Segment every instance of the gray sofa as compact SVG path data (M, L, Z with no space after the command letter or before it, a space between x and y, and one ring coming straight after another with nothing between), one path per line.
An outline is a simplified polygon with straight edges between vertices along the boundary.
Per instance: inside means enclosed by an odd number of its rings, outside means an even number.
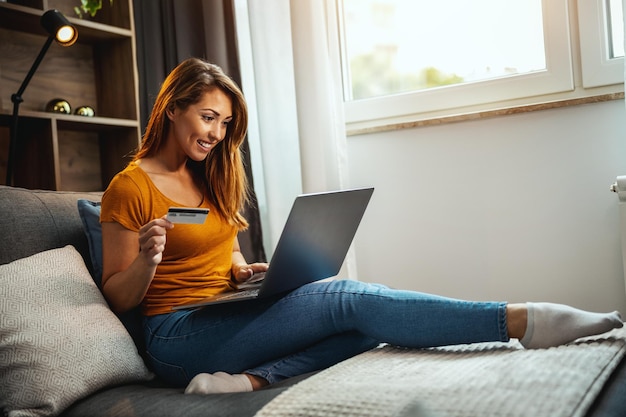
M171 388L158 379L141 377L134 381L132 377L125 383L105 384L93 390L81 386L81 392L87 392L68 405L62 405L60 409L44 409L41 415L53 415L61 412L64 417L87 416L131 416L135 417L182 416L251 416L277 395L302 378L295 378L257 392L210 395L206 396L184 395L181 389ZM0 186L0 269L12 266L15 262L51 250L60 250L70 244L80 254L88 271L93 272L88 243L77 208L77 199L86 199L98 202L102 193L51 192ZM4 276L0 275L0 288L7 292L8 283L12 270L2 269ZM3 341L0 332L0 358L11 353L10 342ZM0 415L6 415L10 408L4 394L0 392ZM28 301L20 303L23 308L39 309L39 301ZM5 364L0 364L0 386L4 375L8 372ZM37 394L37 384L28 383L26 388L32 389ZM6 292L0 294L6 299L14 296ZM68 390L74 381L70 377L67 382ZM5 301L3 308L7 308L9 301ZM66 365L72 368L73 362ZM46 336L45 330L41 336Z
M134 330L128 316L119 319L110 312L91 276L94 271L88 242L77 206L78 198L97 202L102 194L41 191L0 186L0 415L75 417L79 416L136 417L253 416L279 394L309 375L291 379L259 391L248 393L218 394L205 396L185 395L181 388L172 388L152 376L138 353L141 349L130 337ZM53 321L33 329L34 320L20 320L20 315L29 316L31 309L46 321L43 305L55 298L46 297L46 292L68 294L70 312L78 311L79 292L85 293L88 301L83 307L99 312L92 329L83 328L75 329L100 339L89 339L81 345L78 340L64 339L51 351L38 351L31 355L15 349L20 343L27 348L37 343L45 343L63 329ZM61 397L73 392L70 402L42 400L39 407L12 414L10 385L18 387L18 396L31 401L39 396L46 396L45 388L50 382L46 375L28 379L21 387L17 378L32 371L25 364L36 359L45 366L64 356L71 347L77 356L60 363L69 376L52 382L61 387ZM591 417L623 417L626 412L626 360L622 360L584 416ZM57 284L66 276L44 268L34 269L31 265L50 252L65 254L66 258L54 260L54 268L69 270L68 274L84 279L77 286ZM95 354L93 366L82 366L78 356L84 356L93 350ZM116 333L110 356L100 343L107 343L106 336ZM103 359L113 371L115 378L103 378L98 374L112 371L97 366ZM30 334L18 343L13 328ZM99 385L92 384L89 379L78 379L85 374L99 380ZM64 317L84 323L84 317ZM100 322L109 324L99 333ZM44 294L43 300L32 294ZM322 415L315 409L310 415ZM304 382L315 381L321 374ZM403 417L415 414L403 412ZM11 372L18 376L11 380ZM420 398L419 391L412 396ZM17 358L12 368L12 358ZM352 380L349 374L345 382ZM300 400L293 403L299 406Z

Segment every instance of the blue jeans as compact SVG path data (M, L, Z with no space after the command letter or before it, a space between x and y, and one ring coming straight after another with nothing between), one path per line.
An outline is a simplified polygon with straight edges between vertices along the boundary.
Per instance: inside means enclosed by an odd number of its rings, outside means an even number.
M223 371L231 374L244 372L261 377L272 383L294 376L325 368L383 343L418 348L489 341L508 341L506 322L506 303L463 301L416 292L390 289L384 286L347 280L337 280L306 285L281 297L216 305L192 310L185 310L144 318L144 327L148 358L155 373L164 380L174 385L184 386L198 373Z

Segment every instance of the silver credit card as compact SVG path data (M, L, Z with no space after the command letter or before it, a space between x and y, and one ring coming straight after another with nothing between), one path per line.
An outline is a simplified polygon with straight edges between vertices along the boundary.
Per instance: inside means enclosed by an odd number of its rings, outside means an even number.
M205 208L172 207L170 207L167 214L167 219L173 223L194 224L202 224L204 223L209 212L209 209Z

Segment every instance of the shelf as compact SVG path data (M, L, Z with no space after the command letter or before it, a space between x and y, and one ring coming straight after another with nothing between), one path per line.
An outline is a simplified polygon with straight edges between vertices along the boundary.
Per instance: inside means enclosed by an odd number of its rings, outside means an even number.
M91 117L65 114L29 111L20 111L19 117L26 119L35 119L55 121L60 129L84 131L94 131L113 130L121 128L138 128L138 120L122 119L103 117ZM9 125L12 116L10 113L0 112L0 125Z
M100 23L73 18L67 18L78 29L79 37L79 42L87 42L91 43L106 40L112 40L132 37L132 31L127 29L106 25Z
M44 36L48 35L40 24L40 20L45 11L11 3L0 2L0 27L11 30L35 35ZM77 42L91 44L104 41L109 41L118 39L131 38L133 34L132 30L83 19L76 18L71 15L65 15L70 23L76 26L79 36Z
M23 94L19 111L18 134L13 185L28 188L80 191L93 191L104 190L112 178L126 166L140 142L138 78L132 4L132 0L114 0L113 6L106 0L95 18L77 19L73 9L79 2L69 2L65 0L0 0L0 139L0 182L5 183L5 179L13 105L10 98L18 89L48 36L40 24L41 15L50 9L59 9L78 30L78 42L67 48L52 44ZM46 103L57 98L67 100L73 109L85 105L94 108L96 116L90 117L45 111Z

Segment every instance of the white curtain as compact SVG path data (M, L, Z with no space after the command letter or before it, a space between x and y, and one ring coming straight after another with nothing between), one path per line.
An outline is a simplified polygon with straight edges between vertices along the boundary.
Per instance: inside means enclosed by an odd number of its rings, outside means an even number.
M294 77L289 6L289 0L235 0L235 9L242 89L248 103L250 116L248 141L250 145L255 189L259 202L266 254L271 256L295 196L302 192Z
M342 99L340 58L335 9L332 1L306 0L290 0L291 20L299 134L303 189L306 193L346 188L348 184L347 171L347 145L345 131L345 120Z
M257 195L260 201L266 251L271 255L296 194L349 188L347 146L342 97L340 55L334 0L235 0L244 94L247 98L251 111L250 142ZM356 271L354 253L351 249L340 276L356 278ZM263 183L258 185L260 175Z
M290 4L295 84L299 133L300 153L303 191L314 192L343 189L349 187L347 145L341 83L341 69L336 8L334 0L291 0ZM357 279L356 258L353 247L349 252L339 277Z

